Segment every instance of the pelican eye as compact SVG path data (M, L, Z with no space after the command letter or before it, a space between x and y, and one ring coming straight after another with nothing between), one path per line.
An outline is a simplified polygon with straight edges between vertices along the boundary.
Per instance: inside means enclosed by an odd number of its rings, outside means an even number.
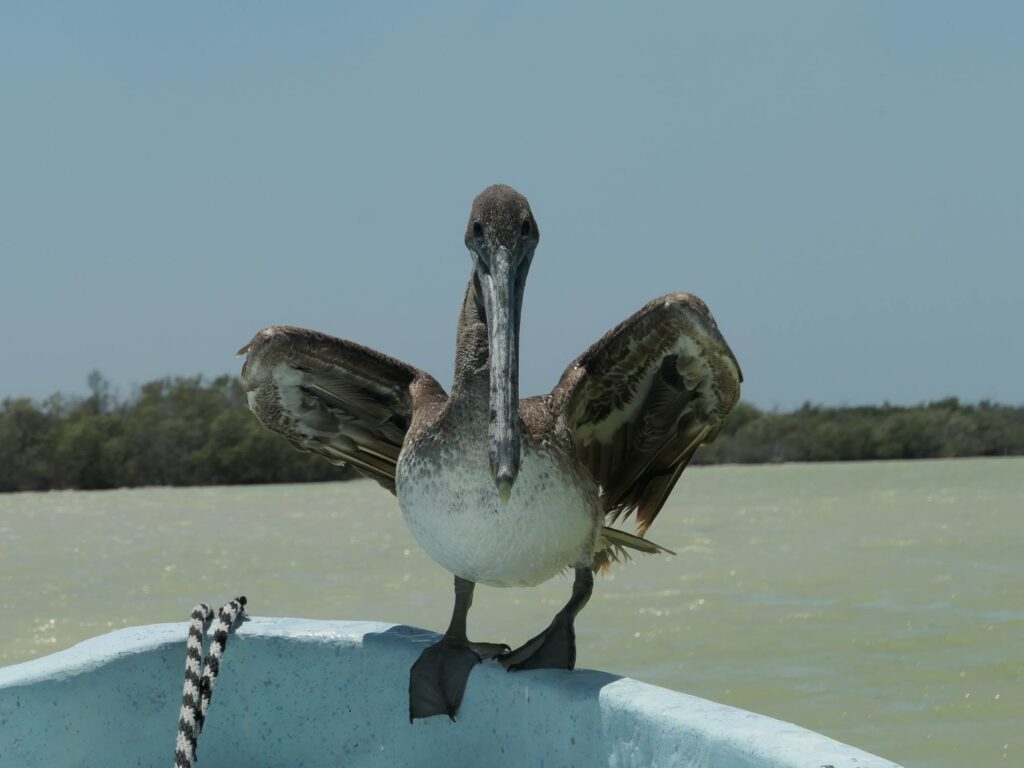
M483 229L482 225L479 221L475 221L472 226L472 230L474 237L478 237L478 238L483 236Z
M532 231L532 227L531 220L528 218L524 219L521 227L521 235L530 235Z

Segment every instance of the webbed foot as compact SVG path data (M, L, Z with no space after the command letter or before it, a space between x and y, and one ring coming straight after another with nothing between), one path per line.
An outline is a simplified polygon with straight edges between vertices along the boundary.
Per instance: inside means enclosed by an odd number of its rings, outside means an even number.
M503 644L477 643L454 639L446 635L433 645L425 649L411 669L409 687L410 720L444 714L448 715L452 720L462 701L468 678L473 667L481 661L492 658L508 651L508 646Z
M548 668L573 669L575 664L576 656L575 635L572 615L563 611L556 615L551 624L542 632L515 650L503 655L499 660L507 671Z

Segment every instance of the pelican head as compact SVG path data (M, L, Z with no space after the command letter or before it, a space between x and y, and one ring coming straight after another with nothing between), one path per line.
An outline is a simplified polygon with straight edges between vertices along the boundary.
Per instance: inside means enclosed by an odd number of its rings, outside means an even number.
M539 238L539 232L527 199L509 186L495 185L486 189L474 200L464 240L474 262L474 284L477 296L484 309L488 331L490 390L488 439L490 467L494 481L503 502L507 504L520 467L520 431L518 377L518 359L521 307L527 275Z

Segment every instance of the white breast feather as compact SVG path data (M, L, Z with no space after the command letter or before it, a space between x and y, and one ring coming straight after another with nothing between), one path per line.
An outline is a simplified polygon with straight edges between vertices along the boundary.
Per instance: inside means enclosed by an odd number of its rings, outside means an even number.
M436 562L462 578L494 586L532 586L543 582L568 566L591 563L600 525L596 485L580 477L564 476L544 451L524 451L519 475L507 506L502 505L488 468L485 442L472 451L463 452L458 445L445 446L438 465L428 466L403 454L399 459L396 480L398 498L408 527L422 547Z

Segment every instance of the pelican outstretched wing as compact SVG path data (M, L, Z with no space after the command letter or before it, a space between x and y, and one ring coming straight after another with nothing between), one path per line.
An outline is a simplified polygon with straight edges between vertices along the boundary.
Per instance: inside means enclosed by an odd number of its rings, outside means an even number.
M261 331L237 354L246 356L241 376L250 408L263 425L285 436L297 449L317 453L336 464L348 464L393 492L395 488L395 466L406 434L414 420L443 405L448 398L443 388L427 373L366 347L311 330L276 325Z
M698 446L715 439L729 411L737 403L742 375L737 362L704 303L695 296L678 292L654 300L608 333L568 366L551 396L553 412L562 414L573 436L580 457L600 486L606 515L610 521L635 512L641 537L651 525Z

